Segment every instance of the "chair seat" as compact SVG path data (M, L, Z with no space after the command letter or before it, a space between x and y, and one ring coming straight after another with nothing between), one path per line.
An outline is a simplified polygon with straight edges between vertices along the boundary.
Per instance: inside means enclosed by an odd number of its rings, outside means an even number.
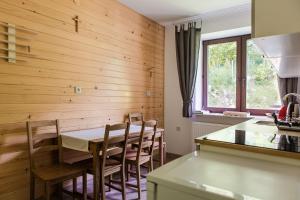
M92 155L90 154L82 154L78 156L71 156L68 158L64 159L64 163L66 163L72 165L79 163L86 162L87 162L93 159Z
M160 149L159 148L159 141L155 141L154 144L154 150ZM138 148L138 143L133 143L132 146L134 148ZM150 140L148 143L149 148L150 147L152 142ZM165 147L166 146L166 142L163 142L163 146Z
M122 166L120 163L120 162L117 161L112 159L107 159L106 161L106 165L104 170L105 176L115 173L120 171Z
M158 149L159 147L159 142L157 140L154 144L154 149ZM166 142L163 142L163 147L167 146L166 145Z
M59 164L61 165L56 165L44 167L42 167L35 169L32 170L35 176L44 181L62 180L66 180L67 179L72 178L77 175L79 176L85 171L84 168L76 166L72 166L65 164Z
M120 170L122 166L120 162L114 159L106 159L106 165L104 171L104 176L107 176L120 171ZM88 163L86 166L87 170L88 173L93 174L93 170L92 163Z
M128 150L126 153L126 162L134 163L138 161L136 159L137 155L137 151L132 150ZM139 163L143 164L144 163L148 162L151 158L151 157L148 153L144 152L141 152L139 159Z
M109 148L107 151L107 156L112 156L122 153L123 149L119 147L111 147L113 148ZM102 154L102 152L100 152L100 157Z

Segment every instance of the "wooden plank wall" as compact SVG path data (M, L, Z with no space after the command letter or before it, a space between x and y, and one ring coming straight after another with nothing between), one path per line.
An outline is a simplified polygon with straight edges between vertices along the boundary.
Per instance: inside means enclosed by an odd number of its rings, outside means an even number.
M141 111L149 118L156 118L163 126L164 43L164 28L154 22L127 8L114 0L0 0L0 21L22 26L38 34L30 35L31 41L16 40L20 43L30 44L32 57L17 53L17 58L24 60L15 64L0 60L0 199L10 200L15 199L28 199L28 162L25 121L32 120L61 119L63 130L71 130L98 127L105 124L123 121L126 113L136 111ZM79 32L75 33L75 22L71 19L79 15ZM82 94L74 94L74 86L82 86ZM17 31L17 35L29 36L27 32ZM151 96L144 95L146 91L151 91ZM5 44L0 44L0 48L4 48ZM0 40L6 39L2 34ZM1 57L6 52L0 52Z

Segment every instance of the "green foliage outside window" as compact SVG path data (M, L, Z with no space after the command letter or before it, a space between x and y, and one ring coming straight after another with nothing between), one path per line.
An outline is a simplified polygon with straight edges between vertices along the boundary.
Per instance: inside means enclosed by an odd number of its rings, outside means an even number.
M236 42L225 43L212 45L209 45L208 50L208 94L208 107L217 107L234 108L236 104L236 50L237 52Z
M226 43L214 44L208 46L207 58L208 74L208 106L211 107L236 108L236 73L237 47L236 42L228 42ZM246 89L246 108L253 109L273 109L279 106L280 102L278 89L276 72L272 66L267 60L263 58L261 54L256 47L252 40L247 40L247 64L246 68L247 74Z
M280 102L276 71L273 68L272 64L265 59L263 57L256 47L252 40L248 40L247 43L247 97L246 95L247 103L247 108L270 109L275 108L280 106Z

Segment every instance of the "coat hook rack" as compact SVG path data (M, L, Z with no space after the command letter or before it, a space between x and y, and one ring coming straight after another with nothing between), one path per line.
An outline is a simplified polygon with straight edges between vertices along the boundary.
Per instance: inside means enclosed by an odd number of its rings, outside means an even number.
M9 24L8 28L7 29L7 33L8 33L7 37L8 41L7 45L8 47L8 62L10 62L15 63L16 61L16 32L15 25Z
M0 31L0 35L4 35L6 39L0 39L0 43L6 44L6 48L0 48L1 53L2 51L6 55L0 55L0 59L4 59L11 63L16 63L17 61L26 62L23 60L17 59L17 55L21 55L23 57L35 57L34 55L30 54L31 50L31 48L29 44L24 44L24 41L31 41L30 37L27 36L33 35L37 35L37 33L25 28L26 27L20 27L13 24L2 22L0 20L0 26L4 27L5 31ZM20 36L16 34L18 33L22 33ZM22 43L17 42L21 39Z
M150 72L150 78L152 78L154 71L152 71L156 68L153 67L151 67L146 70Z

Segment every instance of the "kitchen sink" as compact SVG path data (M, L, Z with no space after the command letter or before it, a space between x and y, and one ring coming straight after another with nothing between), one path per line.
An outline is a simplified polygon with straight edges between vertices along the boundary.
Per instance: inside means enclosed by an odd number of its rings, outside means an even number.
M261 125L275 126L275 123L272 121L257 121L256 124Z

